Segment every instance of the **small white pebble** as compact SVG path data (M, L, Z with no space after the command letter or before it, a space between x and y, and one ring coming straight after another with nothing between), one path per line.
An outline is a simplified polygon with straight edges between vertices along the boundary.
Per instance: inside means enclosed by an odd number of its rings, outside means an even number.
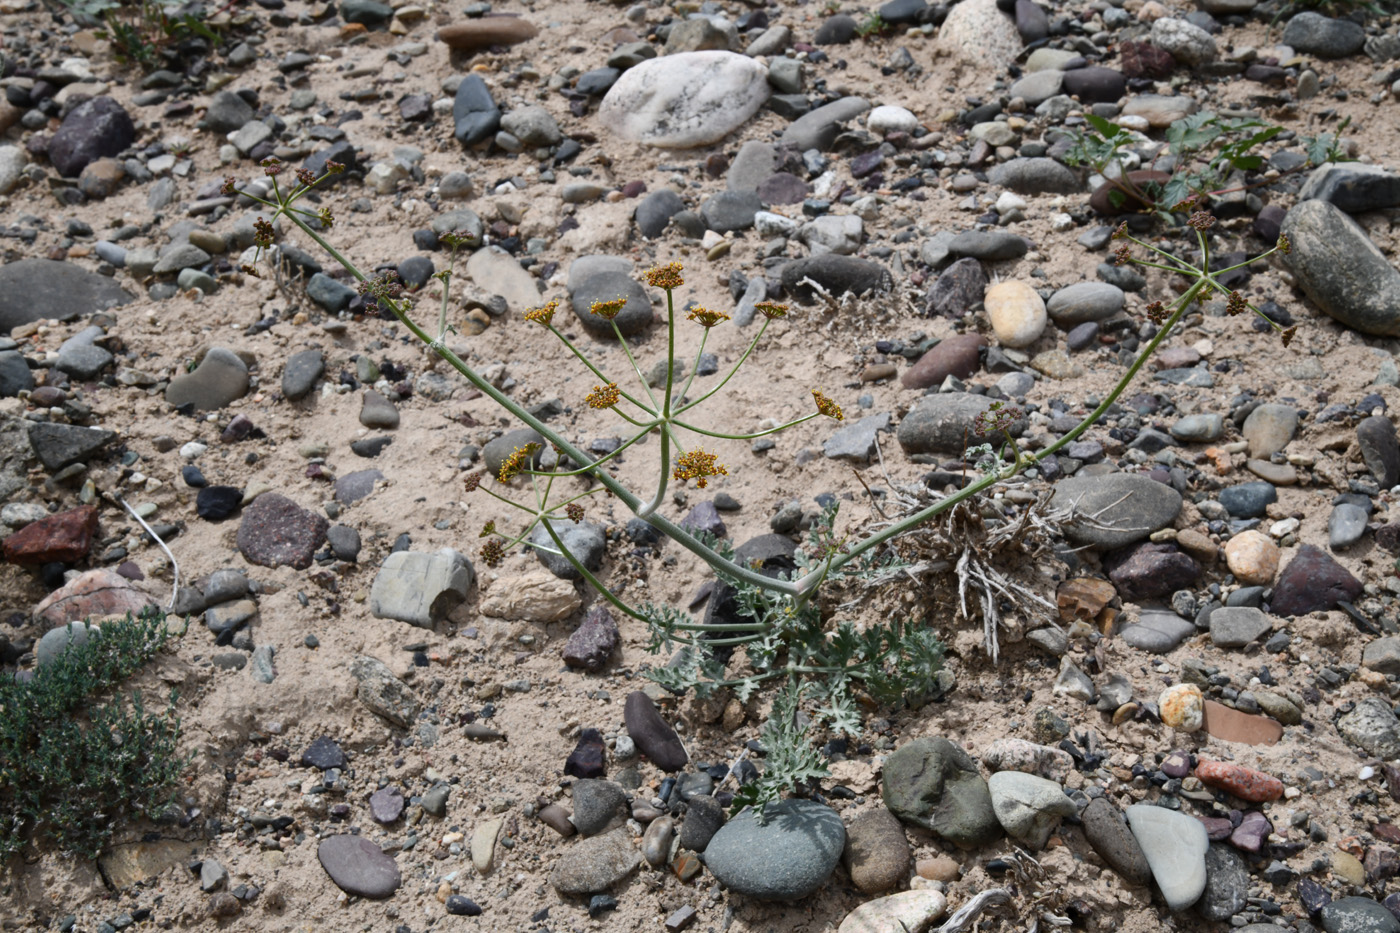
M1368 765L1361 768L1358 776L1360 780L1365 781L1372 779L1377 773L1374 767Z

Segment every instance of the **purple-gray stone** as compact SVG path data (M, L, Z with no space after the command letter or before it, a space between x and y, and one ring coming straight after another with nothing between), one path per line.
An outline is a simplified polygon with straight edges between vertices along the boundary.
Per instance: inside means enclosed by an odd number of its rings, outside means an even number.
M381 788L371 795L369 802L371 816L376 822L387 825L399 819L405 809L405 801L401 792L397 787L387 786Z
M79 175L88 164L104 157L115 157L135 142L135 128L130 116L118 102L110 97L103 96L93 98L75 107L65 118L49 144L48 155L50 162L62 176L71 178Z
M1273 614L1280 616L1295 616L1332 609L1341 601L1351 602L1358 598L1363 588L1360 582L1325 552L1314 545L1309 544L1301 547L1294 559L1284 568L1275 587L1270 607Z
M601 669L620 642L620 634L614 619L605 607L597 606L590 610L582 624L570 635L563 652L563 659L568 666L593 671Z
M318 859L333 882L348 894L373 899L383 899L391 896L401 883L401 876L396 861L365 837L345 834L328 837L321 842L318 848Z
M566 775L585 779L601 778L606 775L605 759L606 749L601 732L594 728L586 728L581 731L577 745L567 758L564 769Z
M1167 595L1181 589L1189 588L1199 576L1199 567L1191 557L1178 549L1175 545L1144 542L1118 551L1105 561L1109 578L1123 598L1134 601Z
M321 736L314 740L301 754L300 762L303 767L315 767L323 770L335 768L345 768L347 761L344 752L334 740L326 736Z
M305 569L310 566L316 549L324 542L328 524L326 519L307 510L280 494L268 492L260 496L244 510L237 536L237 546L248 562L268 567L290 566L296 569Z

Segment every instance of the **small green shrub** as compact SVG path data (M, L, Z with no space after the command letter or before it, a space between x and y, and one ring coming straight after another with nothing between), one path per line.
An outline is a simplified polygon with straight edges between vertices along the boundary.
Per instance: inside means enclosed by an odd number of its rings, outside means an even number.
M6 677L0 683L0 860L20 851L29 839L52 841L66 854L95 858L110 840L120 821L154 814L169 802L174 784L190 760L177 755L180 723L173 713L177 694L172 690L163 713L148 713L137 691L126 705L118 700L87 706L90 699L130 676L162 649L171 635L164 612L151 610L102 627L100 637L70 648L25 684Z

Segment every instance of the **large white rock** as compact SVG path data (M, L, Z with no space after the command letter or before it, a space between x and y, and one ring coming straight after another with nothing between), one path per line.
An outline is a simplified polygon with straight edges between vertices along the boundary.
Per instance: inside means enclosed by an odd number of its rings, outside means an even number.
M1045 303L1035 289L1028 283L1016 279L993 284L985 291L984 306L999 342L1004 346L1018 348L1032 345L1044 332L1048 321Z
M836 933L923 933L933 921L942 916L946 908L946 896L929 888L898 893L867 902L846 916Z
M938 34L937 44L952 57L989 66L997 70L1004 70L1021 53L1023 45L1012 18L998 9L996 0L964 0L952 8Z
M675 54L648 60L626 71L608 92L597 113L603 127L623 139L660 148L688 148L716 143L739 127L763 106L769 95L767 68L746 56L724 51L706 51Z
M1204 891L1207 879L1205 859L1210 840L1203 823L1187 814L1151 805L1139 804L1127 807L1126 816L1130 830L1142 849L1155 880L1169 908L1175 911L1183 910L1194 904Z

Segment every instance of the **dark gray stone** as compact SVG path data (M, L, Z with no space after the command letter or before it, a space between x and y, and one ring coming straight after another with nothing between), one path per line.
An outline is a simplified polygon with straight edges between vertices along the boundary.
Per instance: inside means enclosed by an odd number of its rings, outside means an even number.
M608 780L586 779L574 782L572 799L573 811L572 822L582 836L594 836L625 822L628 814L627 796L622 787Z
M649 239L661 236L674 215L684 209L684 203L676 192L669 188L662 188L650 194L638 204L634 216L639 230L643 236Z
M1300 53L1313 55L1325 59L1339 59L1355 54L1361 50L1366 40L1365 30L1362 26L1347 19L1334 19L1312 11L1297 13L1287 24L1283 33L1282 42Z
M453 108L454 136L463 145L474 145L493 137L500 127L501 111L494 101L484 80L478 74L469 74L462 78L455 95Z
M1322 908L1319 915L1319 920L1325 933L1400 933L1400 921L1382 904L1370 898L1354 896L1339 899Z
M286 363L281 382L281 388L284 398L293 401L299 400L309 394L315 383L324 372L324 357L321 349L310 349L293 354Z
M1357 439L1364 460L1382 489L1388 489L1400 482L1400 446L1393 423L1385 415L1374 415L1362 420L1357 427Z
M701 214L708 228L716 232L722 233L747 229L753 226L756 213L763 209L763 203L756 191L731 191L727 190L718 192L707 200L701 208Z
M68 113L59 129L50 141L47 153L51 164L64 177L77 177L88 164L101 158L115 157L134 143L136 137L134 124L124 108L112 97L100 96L81 103Z
M1378 166L1357 162L1347 163L1327 163L1314 170L1298 194L1298 200L1320 199L1329 202L1348 214L1392 208L1400 205L1400 175Z
M989 183L1023 194L1074 194L1081 191L1082 186L1078 178L1071 169L1053 159L1045 157L1019 157L992 167L988 173Z
M34 258L28 258L9 263L0 268L0 333L8 334L15 327L46 319L69 320L125 304L133 297L121 288L113 278L89 271L73 263Z
M589 277L571 288L571 308L581 324L592 336L603 339L616 339L612 326L605 318L592 314L590 309L594 302L605 302L620 298L626 298L626 304L613 321L624 337L643 332L653 319L651 302L644 288L628 274L615 271L603 271Z
M1141 848L1129 829L1121 811L1106 797L1092 799L1080 816L1084 834L1096 853L1130 885L1145 886L1151 881L1151 872Z
M681 770L688 761L688 756L674 729L662 718L654 703L644 692L635 691L627 696L624 707L624 721L628 735L632 738L640 752L662 771L673 772Z
M47 470L56 471L71 464L89 460L117 436L112 431L51 422L38 422L30 424L28 431L29 445Z
M809 257L786 263L781 267L780 276L784 289L804 303L814 301L815 293L811 286L803 283L808 278L833 296L852 294L859 296L874 291L889 291L893 286L893 279L887 268L875 261L849 256L828 255Z
M697 852L704 852L715 835L725 824L725 809L710 795L696 795L687 799L687 807L678 842L682 848Z
M1220 844L1212 844L1205 855L1207 881L1205 889L1195 908L1206 919L1216 921L1226 921L1245 909L1249 890L1249 872L1243 858L1231 847Z
M924 396L904 418L896 431L896 438L906 455L931 454L943 454L959 456L963 453L965 443L975 443L975 423L977 416L988 410L994 401L984 396L958 392L950 392ZM1025 421L1012 424L1011 433L1016 437L1024 430Z
M841 124L853 119L870 108L870 102L860 97L845 97L811 111L799 118L787 127L781 137L782 145L801 153L814 148L824 151L830 148L839 133Z

